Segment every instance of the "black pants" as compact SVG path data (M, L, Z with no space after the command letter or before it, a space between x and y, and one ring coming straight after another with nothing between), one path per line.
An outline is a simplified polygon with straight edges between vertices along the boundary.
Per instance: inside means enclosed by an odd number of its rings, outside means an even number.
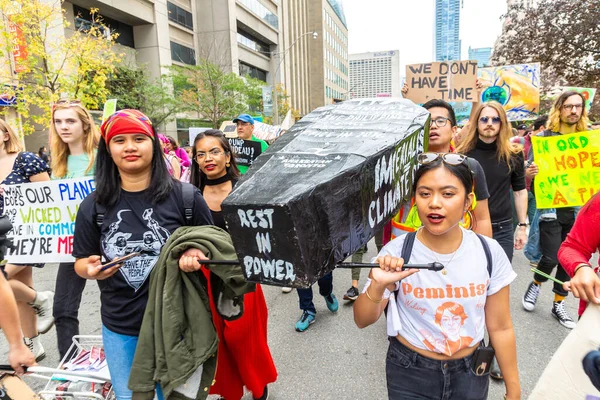
M555 278L561 281L566 282L571 279L564 269L558 262L557 255L559 249L562 243L566 238L574 223L575 218L573 212L565 212L558 208L556 220L539 222L540 241L540 245L542 252L542 257L539 262L537 269L547 274L551 274L553 269L556 267ZM567 296L568 292L563 289L562 285L555 282L553 288L553 292L562 296ZM538 274L534 274L534 280L545 283L548 279Z
M492 223L493 237L501 246L505 252L510 262L512 263L514 252L514 231L511 218L506 220Z
M81 301L83 291L87 280L77 275L74 269L74 263L61 263L59 267L56 282L53 312L57 334L58 348L61 359L66 355L72 343L72 337L79 334L79 329L78 312Z

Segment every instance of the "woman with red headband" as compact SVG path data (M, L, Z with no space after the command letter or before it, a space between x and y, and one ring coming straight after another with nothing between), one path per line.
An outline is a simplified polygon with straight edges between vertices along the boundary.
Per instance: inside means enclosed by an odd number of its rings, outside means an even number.
M209 210L199 191L194 190L194 203L191 223L187 224L182 210L183 198L183 184L175 180L170 176L163 158L163 152L151 122L145 115L136 110L121 110L112 115L102 124L95 176L97 190L82 202L77 215L73 251L76 272L83 278L97 280L101 291L101 310L103 343L115 393L118 400L131 399L132 394L128 387L128 382L144 313L148 299L149 277L169 236L178 228L185 225L212 225L213 221ZM133 252L139 251L140 255L103 271L101 259L113 260ZM187 250L184 257L199 252ZM160 400L162 392L157 390Z

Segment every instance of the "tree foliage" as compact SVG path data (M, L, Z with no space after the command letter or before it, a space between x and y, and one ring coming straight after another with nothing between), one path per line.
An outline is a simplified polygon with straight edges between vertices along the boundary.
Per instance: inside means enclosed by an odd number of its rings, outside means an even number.
M97 9L91 9L91 24L82 24L77 30L67 21L61 1L21 0L0 0L0 11L7 24L0 24L0 56L6 65L10 65L15 44L26 46L26 53L22 53L12 74L7 70L3 70L1 75L4 82L11 82L15 87L12 94L16 93L19 100L16 106L17 111L24 117L23 126L25 134L33 132L35 123L47 128L50 122L52 104L62 96L81 100L84 105L92 109L99 109L105 100L108 93L106 85L107 78L122 57L113 48L117 35L104 25ZM20 35L15 35L15 29L19 30Z
M296 120L300 118L300 111L292 107L289 96L283 84L280 83L276 85L275 93L278 103L278 108L279 124L281 124L285 118L288 112L291 111L292 117ZM271 117L265 117L265 123L272 124L274 123L272 115Z
M597 0L539 0L532 6L512 5L503 17L504 25L503 34L496 43L491 61L493 65L501 65L537 62L541 63L543 91L547 91L556 86L572 86L600 88L600 15L600 8ZM592 111L600 118L600 93L596 97Z
M171 80L169 76L164 76L158 80L148 79L149 73L143 68L120 65L109 78L107 82L107 87L109 94L109 98L114 98L118 100L117 104L119 109L130 108L139 110L148 116L155 126L171 121L175 118L175 114L181 110L182 106L179 98L173 96Z
M172 68L172 78L176 96L179 96L183 106L182 111L194 112L198 118L205 118L212 122L213 128L218 128L223 121L232 119L238 114L250 111L250 106L260 103L260 92L257 88L257 83L241 77L232 72L227 72L219 65L207 59L200 59L198 65L182 67L176 66Z

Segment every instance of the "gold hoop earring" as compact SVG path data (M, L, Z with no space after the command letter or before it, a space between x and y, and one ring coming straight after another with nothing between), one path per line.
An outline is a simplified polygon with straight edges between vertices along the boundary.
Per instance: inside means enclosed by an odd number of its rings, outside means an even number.
M227 169L228 168L230 167L230 163L228 161L226 164Z

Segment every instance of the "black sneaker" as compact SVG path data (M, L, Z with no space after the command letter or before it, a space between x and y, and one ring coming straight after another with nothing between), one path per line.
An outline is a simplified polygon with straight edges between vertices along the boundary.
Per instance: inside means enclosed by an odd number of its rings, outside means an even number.
M357 288L353 286L346 292L346 293L343 297L343 299L349 301L353 301L357 299L359 295L359 292Z
M261 397L253 397L254 400L268 400L269 397L268 386L265 386L264 389L263 393Z
M558 320L560 324L569 329L575 328L576 324L568 314L564 306L564 301L553 302L553 307L551 311L552 315Z

